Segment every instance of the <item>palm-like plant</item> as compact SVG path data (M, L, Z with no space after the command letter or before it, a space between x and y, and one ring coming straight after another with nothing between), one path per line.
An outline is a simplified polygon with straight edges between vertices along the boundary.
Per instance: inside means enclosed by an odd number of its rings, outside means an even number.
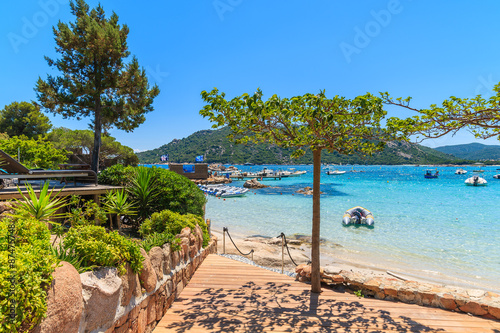
M148 217L150 213L151 208L154 198L159 194L158 190L158 186L153 173L152 169L144 167L137 167L135 174L131 181L131 185L128 190L129 191L138 210L137 214L141 221Z
M121 190L121 191L112 192L108 192L104 201L103 204L106 210L106 213L111 214L116 214L118 228L121 232L121 215L136 215L135 207L133 203L128 202L128 196L125 191ZM112 218L110 218L110 227L112 230Z
M57 197L62 190L62 189L54 195L53 194L54 189L49 191L49 183L46 181L38 196L30 184L26 182L26 189L28 193L28 197L24 195L18 185L17 188L23 200L17 200L16 198L17 205L15 209L16 213L14 216L21 217L29 216L41 221L53 224L58 224L51 219L64 217L67 214L61 213L56 213L59 209L64 207L68 204L66 201L66 197L61 198Z

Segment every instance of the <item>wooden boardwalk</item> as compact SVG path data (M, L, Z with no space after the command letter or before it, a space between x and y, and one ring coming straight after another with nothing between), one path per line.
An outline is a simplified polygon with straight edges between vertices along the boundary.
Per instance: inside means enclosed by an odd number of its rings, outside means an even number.
M191 280L156 327L153 333L212 332L492 332L500 333L500 322L439 309L409 304L365 298L359 298L349 293L344 293L324 288L320 295L310 293L310 285L297 282L290 277L216 255L209 255L198 269Z

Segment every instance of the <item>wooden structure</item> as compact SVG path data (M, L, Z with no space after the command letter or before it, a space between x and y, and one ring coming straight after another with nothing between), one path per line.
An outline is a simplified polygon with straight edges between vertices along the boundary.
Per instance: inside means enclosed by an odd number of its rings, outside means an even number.
M4 170L0 174L0 179L41 179L60 178L64 179L67 177L75 177L75 187L76 185L76 177L87 177L91 176L97 187L97 174L91 170L31 170L27 168L14 159L4 151L0 150L0 169Z
M204 180L208 178L208 164L203 163L189 164L177 164L169 163L169 170L173 171L190 179L200 179Z
M111 191L116 191L124 188L119 186L84 184L77 183L73 186L64 186L58 182L52 181L49 187L50 189L54 188L53 195L62 196L74 195L83 196L93 196L95 202L99 202L98 200L99 196ZM9 186L11 187L4 188L0 190L0 201L15 199L21 199L22 197L17 188L17 186ZM31 184L36 194L40 192L40 186ZM21 183L20 188L22 193L26 196L28 195L25 187Z
M322 294L311 294L309 284L296 282L293 278L213 254L208 256L198 269L191 280L154 330L153 333L182 332L439 332L500 332L500 322L439 309L410 304L365 298L361 298L346 292L338 292L324 287Z

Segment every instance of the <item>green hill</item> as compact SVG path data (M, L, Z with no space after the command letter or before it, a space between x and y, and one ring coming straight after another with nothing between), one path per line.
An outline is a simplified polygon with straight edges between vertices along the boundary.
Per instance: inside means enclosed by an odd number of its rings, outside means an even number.
M458 158L464 159L475 160L500 160L500 145L486 145L478 143L469 143L471 144L466 144L446 146L438 147L434 149L444 153L453 155Z
M264 164L312 164L313 159L311 150L307 150L305 155L298 159L290 159L293 149L285 149L269 144L259 144L237 145L229 141L226 137L231 131L226 127L216 130L202 130L180 140L175 139L171 142L153 150L137 153L141 163L159 163L161 155L168 154L170 162L180 163L185 162L194 162L197 155L204 155L204 162L211 163L218 163L241 164L247 163ZM384 165L401 164L436 164L461 163L458 159L454 157L421 145L408 143L390 142L385 150L370 157L363 157L355 155L345 156L334 153L323 152L322 163L365 164L380 164Z

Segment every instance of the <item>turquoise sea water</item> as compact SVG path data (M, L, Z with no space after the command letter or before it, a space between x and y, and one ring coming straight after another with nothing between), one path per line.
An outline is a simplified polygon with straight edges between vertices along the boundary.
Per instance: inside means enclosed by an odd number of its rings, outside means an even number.
M472 285L498 291L500 287L500 180L494 179L493 175L499 173L498 167L485 167L482 176L489 182L487 187L473 187L464 185L464 181L478 167L465 167L469 172L465 175L454 175L455 167L439 167L440 177L436 179L424 179L425 167L405 166L341 166L337 169L349 171L344 175L328 176L322 169L321 185L321 237L327 241L322 247L322 252L329 253L340 261L356 262L371 267L401 271L418 276L426 276L432 280L445 281L453 280L460 284ZM225 225L231 231L248 235L276 236L283 232L288 235L297 233L311 235L312 197L295 193L297 189L312 185L312 166L292 166L298 170L306 170L307 174L297 177L262 182L272 187L253 191L244 197L223 200L209 197L205 216L211 219L214 228L221 230ZM358 205L369 209L375 215L375 229L343 227L341 223L343 213L348 209ZM238 166L242 170L257 171L266 166ZM276 170L284 167L271 165L266 167ZM236 181L231 185L242 186L243 181Z

